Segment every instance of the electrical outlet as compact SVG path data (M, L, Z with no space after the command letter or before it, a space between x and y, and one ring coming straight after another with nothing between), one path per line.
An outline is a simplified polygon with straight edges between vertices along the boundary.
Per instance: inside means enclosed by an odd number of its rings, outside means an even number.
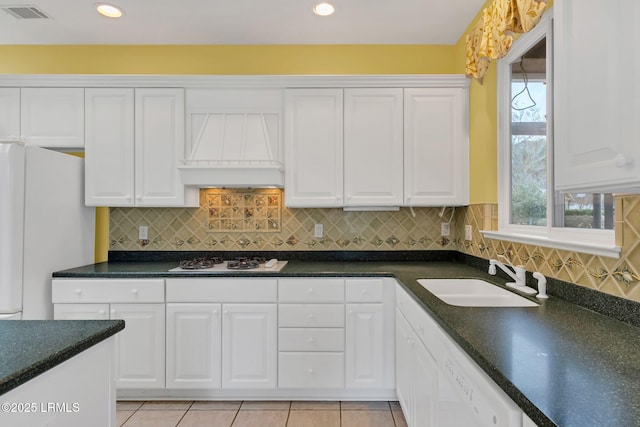
M441 223L441 236L446 237L448 237L450 234L450 223L443 223L445 222Z
M139 226L139 240L148 240L148 226Z
M317 238L322 238L323 236L323 224L315 224L314 229L314 237Z
M465 234L465 240L470 241L472 240L472 226L468 224L466 225L465 226L464 232Z

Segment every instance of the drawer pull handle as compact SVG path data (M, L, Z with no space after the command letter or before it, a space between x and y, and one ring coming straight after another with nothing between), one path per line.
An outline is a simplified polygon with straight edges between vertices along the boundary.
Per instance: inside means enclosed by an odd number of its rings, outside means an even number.
M76 289L75 292L76 294L80 295L82 292L82 290L80 289Z
M99 314L103 315L104 313L105 315L105 311L106 310L103 309L99 310Z
M138 290L136 289L132 289L131 292L132 294L136 295L138 294Z
M314 292L313 288L308 288L308 292L309 294L313 294Z
M308 374L312 375L314 374L314 370L310 368L310 369L307 370Z

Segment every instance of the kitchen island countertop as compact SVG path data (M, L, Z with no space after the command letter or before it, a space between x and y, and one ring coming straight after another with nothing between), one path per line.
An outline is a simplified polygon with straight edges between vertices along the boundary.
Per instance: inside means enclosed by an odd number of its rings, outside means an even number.
M0 396L21 385L124 329L124 320L70 320L66 321L44 320L6 320L0 322L0 389Z
M640 328L569 302L553 295L553 286L549 286L550 300L538 301L541 306L528 308L460 307L446 304L418 284L418 278L480 278L503 286L506 281L462 262L429 261L391 262L352 262L290 261L281 272L253 274L260 277L347 277L380 276L394 277L461 347L523 410L539 426L637 426L640 415ZM56 278L237 277L252 277L250 273L231 272L226 274L167 272L177 264L169 262L106 262L53 273Z

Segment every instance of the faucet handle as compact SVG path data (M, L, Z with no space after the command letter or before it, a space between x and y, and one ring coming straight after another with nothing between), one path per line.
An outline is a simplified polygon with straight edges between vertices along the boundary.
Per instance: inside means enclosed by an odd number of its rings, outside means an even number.
M542 273L538 272L534 272L533 277L538 280L538 291L537 298L541 299L545 299L549 298L549 297L546 292L546 286L547 282L546 278Z

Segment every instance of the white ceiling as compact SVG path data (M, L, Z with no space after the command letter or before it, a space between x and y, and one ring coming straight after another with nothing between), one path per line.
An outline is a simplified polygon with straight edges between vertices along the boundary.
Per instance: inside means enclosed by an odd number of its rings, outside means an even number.
M6 3L0 0L0 6L34 5L53 19L17 19L0 10L0 44L270 44L455 44L486 0L331 0L337 10L331 17L320 18L312 13L313 0L182 0L178 1L156 0L114 0L114 4L124 9L125 15L116 21L96 14L95 5L99 0L16 0Z

